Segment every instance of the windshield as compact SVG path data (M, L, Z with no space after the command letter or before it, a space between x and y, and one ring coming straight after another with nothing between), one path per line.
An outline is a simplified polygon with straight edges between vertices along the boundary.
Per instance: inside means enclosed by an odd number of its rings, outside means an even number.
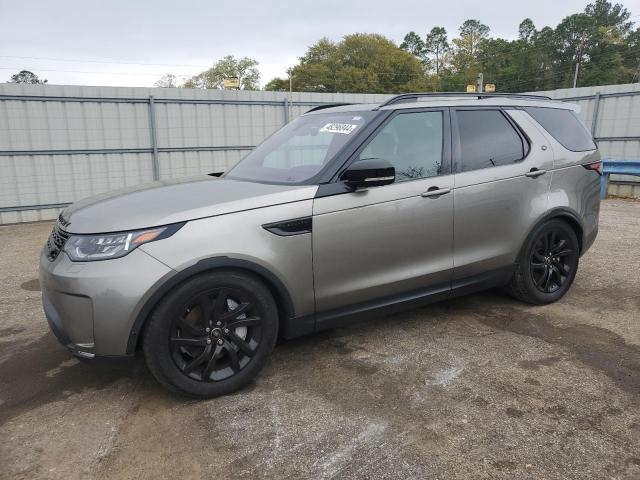
M235 166L229 170L225 177L240 180L281 183L301 183L316 175L333 157L374 117L376 112L363 111L361 112L320 113L302 116L282 128L257 147Z

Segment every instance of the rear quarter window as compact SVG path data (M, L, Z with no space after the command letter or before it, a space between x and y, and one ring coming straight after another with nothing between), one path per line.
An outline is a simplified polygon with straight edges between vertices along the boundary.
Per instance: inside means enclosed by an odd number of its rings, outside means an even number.
M563 109L540 107L525 107L524 110L532 117L556 140L564 147L572 151L584 151L593 150L597 148L591 135L578 118L573 111Z

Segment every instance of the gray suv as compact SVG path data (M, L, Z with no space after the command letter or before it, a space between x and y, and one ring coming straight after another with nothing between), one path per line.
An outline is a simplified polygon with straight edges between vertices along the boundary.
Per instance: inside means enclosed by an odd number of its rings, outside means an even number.
M368 317L375 312L390 312L502 285L516 298L536 305L560 300L574 280L580 256L588 250L598 232L600 156L591 136L575 115L576 106L530 95L402 94L380 105L336 105L314 108L272 135L226 173L154 183L101 195L71 205L60 216L39 260L44 310L52 331L74 355L87 359L130 356L142 349L151 373L168 389L204 398L231 392L249 383L265 364L278 338L292 338Z

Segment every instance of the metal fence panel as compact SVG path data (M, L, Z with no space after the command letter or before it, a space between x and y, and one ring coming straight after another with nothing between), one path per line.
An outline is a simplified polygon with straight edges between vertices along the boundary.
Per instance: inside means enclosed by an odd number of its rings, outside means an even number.
M379 103L387 99L389 95L325 93L241 91L6 84L0 84L0 224L56 218L60 207L84 197L149 181L226 170L244 156L249 150L287 122L301 115L313 106L326 103ZM603 156L624 159L640 159L640 84L558 90L546 93L557 99L572 99L581 106L581 117L598 138Z
M252 148L288 121L304 113L312 106L330 102L377 103L389 97L384 95L261 92L40 85L0 84L0 224L55 218L60 206L90 195L149 181L225 170L234 164Z
M180 152L160 153L159 158L161 178L172 178L190 176L205 173L221 172L228 168L228 166L237 163L246 153L246 151L240 150L225 150L221 151L188 151Z

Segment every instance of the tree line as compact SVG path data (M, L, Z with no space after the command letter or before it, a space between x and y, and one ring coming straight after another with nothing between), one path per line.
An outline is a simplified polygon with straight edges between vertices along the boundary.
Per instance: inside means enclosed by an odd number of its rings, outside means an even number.
M587 86L638 82L640 78L640 28L634 28L630 13L623 5L597 0L585 7L584 11L566 17L554 28L547 26L538 30L530 18L522 20L518 28L518 38L514 40L492 37L489 26L476 19L468 19L459 27L457 36L450 39L445 27L435 26L423 35L412 31L407 33L399 47L381 35L359 34L349 35L339 42L322 39L310 47L297 65L289 70L290 79L275 78L266 84L265 90L285 91L292 87L294 91L395 93L405 91L460 91L470 84L475 84L478 74L482 71L485 83L494 83L498 91L507 92L537 91L572 87L575 79L577 86Z
M298 63L289 69L286 78L274 78L264 85L265 90L288 91L375 93L394 93L410 91L463 91L467 85L474 84L479 73L483 73L485 83L494 83L499 92L513 92L545 90L584 86L640 82L640 27L636 29L630 13L623 5L602 0L596 0L586 6L583 12L567 16L554 28L548 26L538 29L530 18L522 20L518 28L518 38L511 40L491 36L490 28L479 20L470 19L463 22L452 39L444 27L435 25L423 35L414 31L408 32L399 46L381 34L354 33L336 42L324 37L309 47ZM241 89L258 91L260 78L257 60L227 56L215 62L211 68L180 82L175 75L167 73L154 86L211 89L222 89L226 78L236 78ZM42 83L32 72L23 71L10 78L12 82Z

